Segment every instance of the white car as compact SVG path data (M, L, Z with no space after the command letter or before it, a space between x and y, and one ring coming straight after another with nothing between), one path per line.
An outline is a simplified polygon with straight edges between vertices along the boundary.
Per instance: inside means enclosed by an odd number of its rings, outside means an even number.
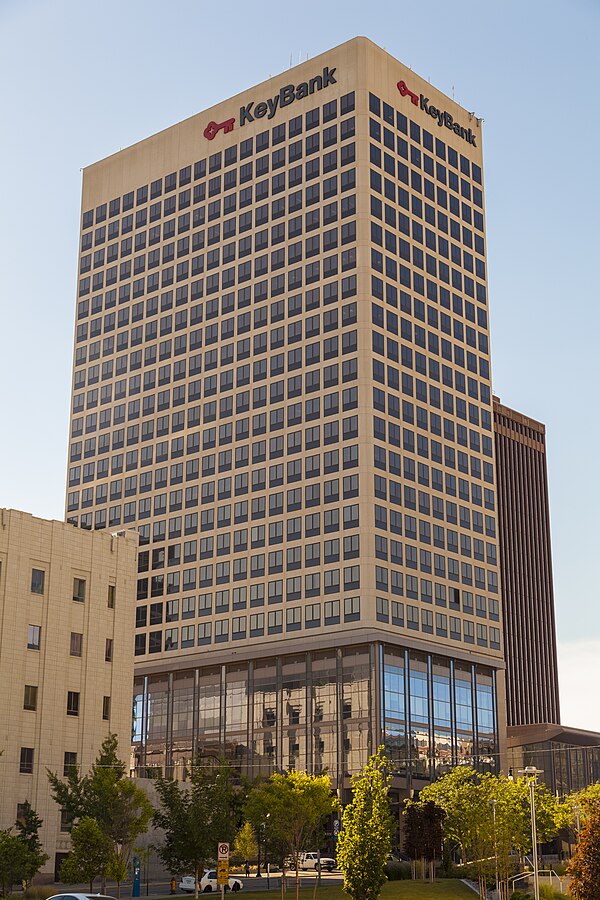
M66 892L62 894L53 895L47 900L115 900L115 898L106 895L85 893Z
M200 892L207 893L220 891L220 887L217 882L217 870L211 869L204 873L200 883ZM195 876L183 876L179 884L179 889L185 893L195 893ZM234 892L239 892L243 886L242 880L230 876L228 885L224 887L226 891L230 890Z

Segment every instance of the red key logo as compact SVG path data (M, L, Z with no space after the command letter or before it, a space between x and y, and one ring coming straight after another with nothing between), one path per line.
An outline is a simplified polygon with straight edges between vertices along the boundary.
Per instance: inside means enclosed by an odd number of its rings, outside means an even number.
M409 89L405 82L402 80L397 83L397 87L402 97L410 96L412 104L418 106L419 104L419 99L417 95Z
M226 134L231 132L233 130L235 122L235 118L233 117L220 123L212 121L207 125L204 131L204 137L208 140L212 141L221 130Z

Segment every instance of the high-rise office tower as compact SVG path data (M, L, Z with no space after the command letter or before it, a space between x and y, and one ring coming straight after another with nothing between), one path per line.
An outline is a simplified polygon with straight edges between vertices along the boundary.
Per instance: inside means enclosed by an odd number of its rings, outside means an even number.
M540 723L560 724L557 656L551 550L545 432L544 425L504 405L494 396L493 403L498 501L499 550L504 610L504 645L507 668L506 675L507 725L522 726Z
M505 712L499 595L480 121L365 38L357 38L84 169L67 516L82 527L115 529L135 523L141 535L136 613L134 735L139 766L176 766L198 753L211 757L224 753L254 772L295 766L329 771L340 788L381 741L393 760L399 787L417 785L459 759L497 766Z

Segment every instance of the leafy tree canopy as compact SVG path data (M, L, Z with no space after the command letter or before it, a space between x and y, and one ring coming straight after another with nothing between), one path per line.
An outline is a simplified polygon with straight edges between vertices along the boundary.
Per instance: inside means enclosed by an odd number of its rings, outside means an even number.
M144 791L125 775L127 769L117 754L118 743L116 735L110 734L103 742L100 752L88 774L80 775L76 767L72 767L65 779L59 778L57 774L47 771L53 798L75 823L87 818L93 819L112 844L114 853L121 853L128 860L135 840L141 834L146 832L153 813L153 809Z
M296 896L299 891L298 858L302 852L314 849L320 842L324 823L327 817L338 808L338 800L332 792L330 778L326 775L312 775L299 771L291 771L287 773L275 773L264 783L252 788L245 809L246 816L264 840L273 857L285 865L286 856L292 858L296 872Z
M217 846L220 841L232 842L239 822L240 791L236 784L236 771L224 761L215 767L206 765L199 758L188 773L189 779L185 784L159 777L156 784L161 805L154 815L154 825L164 831L164 843L156 849L165 867L172 872L189 872L196 876L196 896L198 896L198 885L205 865L215 860L217 853Z

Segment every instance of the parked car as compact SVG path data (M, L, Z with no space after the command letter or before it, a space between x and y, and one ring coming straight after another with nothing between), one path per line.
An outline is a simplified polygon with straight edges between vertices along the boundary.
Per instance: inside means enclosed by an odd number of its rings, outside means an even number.
M317 852L305 852L300 855L299 860L299 869L303 871L308 870L323 870L331 872L336 866L336 861L332 858L322 855Z
M115 900L115 898L106 895L85 893L77 893L70 892L61 894L53 895L47 900Z
M217 873L215 869L210 869L204 873L200 883L200 892L207 893L220 891L220 887L217 882ZM195 877L193 876L183 876L180 881L179 886L180 890L187 893L195 893ZM237 893L243 886L242 880L230 876L228 885L224 886L226 891L230 890Z

